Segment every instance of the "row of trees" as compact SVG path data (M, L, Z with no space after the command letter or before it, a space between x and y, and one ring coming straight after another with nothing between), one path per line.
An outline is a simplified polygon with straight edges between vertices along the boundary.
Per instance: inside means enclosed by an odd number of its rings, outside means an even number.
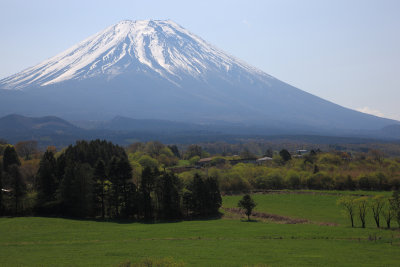
M393 219L397 220L397 221L400 226L400 196L398 191L394 191L392 197L386 197L381 195L377 195L373 197L369 197L365 196L357 198L353 196L345 196L339 199L338 200L337 204L343 207L345 213L350 220L352 228L355 226L355 218L358 217L361 223L361 227L365 228L366 225L367 215L371 214L378 229L381 227L381 218L383 218L386 224L386 226L389 230L391 227L391 223Z
M28 192L34 202L32 211L24 210L35 214L86 217L135 218L148 220L155 219L177 219L187 216L212 216L217 214L222 201L217 180L211 177L202 177L198 175L194 175L191 180L185 183L172 173L148 166L141 170L138 181L133 180L133 169L123 148L106 141L95 140L90 142L80 141L73 146L71 145L56 157L53 152L49 150L44 153L40 161L35 184L30 190L18 174L19 168L19 160L17 154L12 146L8 146L4 153L2 171L0 171L0 188L7 188L0 196L0 206L4 212L12 214L21 214L17 208ZM15 203L15 208L12 208L11 202Z

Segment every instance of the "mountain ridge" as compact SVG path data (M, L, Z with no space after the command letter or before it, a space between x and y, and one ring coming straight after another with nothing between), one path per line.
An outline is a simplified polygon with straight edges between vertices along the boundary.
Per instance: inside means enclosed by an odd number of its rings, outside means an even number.
M54 57L0 81L0 116L14 112L34 116L53 114L67 119L108 120L118 115L146 119L155 119L195 123L208 123L216 121L223 121L231 123L245 123L264 127L324 131L328 133L335 131L376 130L399 122L362 113L343 107L308 93L283 82L227 54L211 45L174 22L161 20L129 21L125 20L109 27L90 37Z

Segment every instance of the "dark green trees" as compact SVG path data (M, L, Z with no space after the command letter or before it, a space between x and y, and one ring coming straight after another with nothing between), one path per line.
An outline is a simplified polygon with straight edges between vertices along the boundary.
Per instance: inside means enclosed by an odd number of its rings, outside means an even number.
M285 162L286 162L290 160L291 160L291 154L287 151L289 150L283 149L279 152L279 154L283 160Z
M43 156L40 162L38 171L36 176L37 184L37 207L41 207L47 204L45 203L51 202L56 200L56 191L58 187L57 178L57 163L53 153L50 151L46 151Z
M108 191L106 187L106 182L108 181L106 175L106 168L105 164L103 160L98 160L95 166L93 175L94 185L93 183L94 197L94 203L96 207L100 207L101 217L103 218L105 217L106 193L108 196Z
M93 198L92 169L89 164L85 163L71 163L67 165L60 187L60 197L61 203L63 210L63 214L69 216L82 217L95 216L93 209Z
M3 158L3 168L5 172L8 172L10 166L16 164L14 165L20 166L21 164L16 151L13 146L7 146L4 151Z
M159 204L158 207L158 212L160 216L164 219L177 219L181 218L181 197L182 185L178 177L171 173L164 172L157 180L156 190L157 200Z
M128 190L131 186L132 182L132 169L127 158L128 157L113 157L110 163L109 172L108 176L111 183L111 202L112 212L113 216L118 217L121 215L124 217L128 217L127 208L130 204L128 202Z
M134 184L132 167L123 148L106 141L95 140L90 142L80 141L66 149L56 158L51 150L46 151L41 158L34 181L29 188L31 194L36 192L35 206L30 206L26 210L33 211L33 214L80 217L123 218L134 218L148 220L174 220L181 219L184 215L191 216L212 216L217 214L222 202L217 180L213 178L203 178L197 175L186 187L181 179L172 172L166 171L160 172L157 165L135 170L136 179ZM7 214L20 214L25 204L25 197L27 190L23 175L21 175L19 157L12 146L7 146L4 151L3 164L7 168L0 167L0 188L7 188L0 192L0 212L5 210ZM147 148L155 154L165 152L158 142L154 142ZM177 146L173 146L173 150L178 154ZM173 153L168 148L169 154Z
M14 165L8 166L8 173L10 181L11 189L11 194L14 204L14 215L18 215L20 210L22 209L21 204L22 198L26 195L27 191L26 185L20 172L19 168L16 164L12 164Z
M192 182L188 187L189 191L191 195L186 197L191 202L186 205L190 207L194 215L203 216L210 216L217 215L220 207L222 203L222 199L220 193L218 183L216 178L210 177L204 179L197 174L195 174Z
M0 178L1 190L6 183L10 191L9 192L13 205L8 209L13 210L14 215L18 215L22 208L22 201L27 192L26 188L26 184L23 178L19 168L21 164L17 154L13 146L7 146L3 153L3 171ZM3 197L3 191L0 195L1 200L0 209L1 210L4 208Z
M238 207L245 210L245 213L248 217L248 221L250 221L250 216L252 213L252 211L256 205L256 204L253 199L252 199L250 195L246 194L247 195L244 195L242 199L238 202Z
M0 163L0 216L4 215L3 214L3 169L1 161Z
M140 185L141 201L140 201L142 213L144 219L147 220L153 219L153 210L154 210L152 202L152 196L151 196L154 189L155 183L158 176L158 171L157 169L153 169L149 167L146 167L143 171L142 173Z
M79 141L73 146L69 146L66 150L57 160L57 174L60 178L59 197L60 202L69 216L77 216L82 217L89 216L130 217L128 209L132 209L133 204L128 202L133 199L130 192L136 187L132 183L132 170L125 152L123 148L106 141L95 140L90 142L83 141Z

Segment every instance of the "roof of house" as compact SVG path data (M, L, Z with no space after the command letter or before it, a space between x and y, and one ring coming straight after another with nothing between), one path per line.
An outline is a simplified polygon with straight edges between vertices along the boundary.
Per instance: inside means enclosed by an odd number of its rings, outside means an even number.
M214 158L210 157L208 158L203 158L198 161L199 162L208 162L212 160Z
M270 157L265 157L257 159L257 161L265 161L272 160L272 158Z

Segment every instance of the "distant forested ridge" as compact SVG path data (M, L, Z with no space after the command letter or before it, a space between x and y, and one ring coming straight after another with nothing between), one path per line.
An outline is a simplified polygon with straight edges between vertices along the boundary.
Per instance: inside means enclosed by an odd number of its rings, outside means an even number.
M183 145L166 145L157 141L137 142L125 147L105 141L80 141L57 152L56 147L50 146L43 152L38 147L38 143L33 140L21 141L12 146L0 140L0 213L7 215L46 215L101 218L130 218L142 220L172 220L195 217L212 217L218 215L218 210L221 205L221 194L234 194L252 192L267 192L271 190L368 190L387 191L400 189L400 159L393 157L389 157L383 151L376 149L369 149L364 152L348 151L332 146L329 151L323 151L315 145L313 149L299 149L286 145L286 148L269 147L255 142L239 144L215 143Z

